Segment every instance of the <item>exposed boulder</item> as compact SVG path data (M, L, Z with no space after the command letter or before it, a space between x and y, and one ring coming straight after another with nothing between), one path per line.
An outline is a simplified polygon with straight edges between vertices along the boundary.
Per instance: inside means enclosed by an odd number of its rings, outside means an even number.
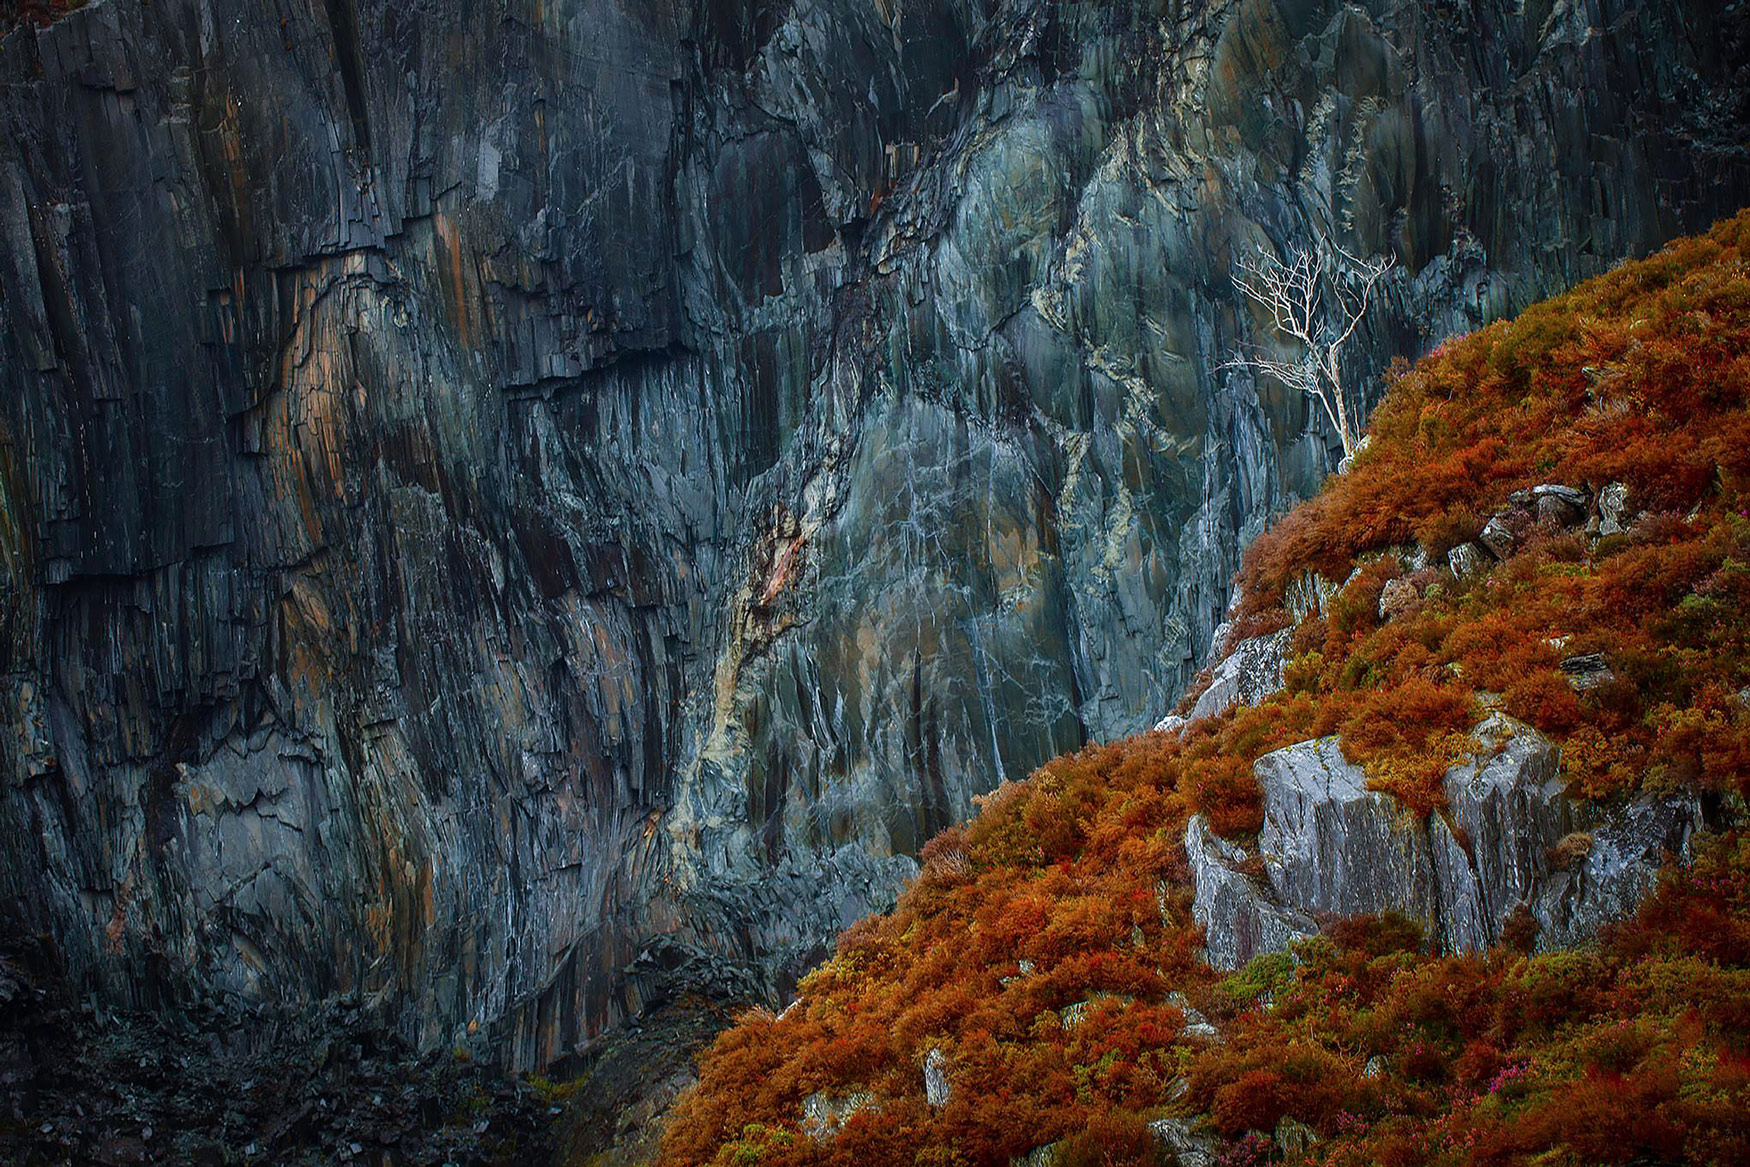
M1384 553L1390 557L1395 558L1406 572L1414 573L1422 571L1430 565L1431 559L1429 552L1418 542L1412 541L1391 547Z
M1220 1032L1204 1013L1194 1007L1186 996L1180 992L1171 992L1166 997L1167 1003L1178 1009L1183 1014L1184 1022L1180 1031L1180 1036L1209 1041L1219 1040Z
M1265 812L1255 855L1212 834L1200 816L1192 818L1185 840L1194 882L1193 916L1206 928L1205 959L1215 969L1234 970L1261 952L1284 950L1293 939L1313 933L1317 918L1394 911L1421 923L1430 944L1447 951L1476 951L1499 942L1516 912L1530 912L1539 950L1574 944L1635 909L1664 862L1687 854L1691 837L1703 819L1694 795L1645 796L1617 809L1569 800L1559 778L1559 750L1535 729L1496 713L1477 726L1475 754L1448 769L1444 783L1449 812L1418 820L1389 795L1367 789L1364 771L1344 759L1336 737L1303 742L1266 754L1255 765ZM1247 874L1261 866L1263 879Z
M1633 912L1654 884L1659 866L1674 858L1688 859L1693 834L1704 819L1701 804L1693 794L1648 795L1647 794L1610 813L1578 817L1594 820L1583 860L1568 869L1551 871L1545 879L1535 908L1539 924L1538 947L1545 950L1571 945L1594 935L1600 928Z
M1475 574L1486 566L1487 557L1477 544L1472 542L1464 542L1448 551L1448 564L1454 575L1461 580Z
M946 1106L952 1097L952 1087L947 1076L947 1060L941 1048L931 1048L926 1057L923 1068L923 1077L927 1104L933 1107Z
M1465 846L1435 851L1445 898L1445 942L1455 950L1477 950L1495 941L1512 910L1533 900L1550 869L1549 851L1575 829L1572 808L1558 776L1558 750L1546 737L1496 713L1479 725L1475 736L1487 748L1448 771L1444 784L1449 810Z
M1312 572L1305 572L1289 584L1284 590L1284 604L1296 625L1311 617L1323 615L1329 601L1339 589L1339 583Z
M1395 909L1427 925L1438 924L1436 871L1423 826L1389 795L1367 789L1363 770L1345 761L1337 738L1329 737L1300 743L1263 755L1253 768L1263 795L1264 823L1257 844L1270 883L1284 902L1310 914L1353 915Z
M1629 520L1628 511L1628 489L1625 483L1617 482L1605 486L1598 494L1598 524L1596 533L1601 536L1615 535L1625 531Z
M1277 632L1244 640L1216 666L1211 684L1196 701L1190 716L1191 720L1218 714L1235 705L1248 706L1257 704L1282 688L1283 674L1292 640L1292 630L1284 629Z
M1602 653L1588 653L1565 658L1559 662L1559 667L1566 676L1571 687L1578 691L1584 691L1599 687L1614 679L1614 675Z
M1557 526L1566 527L1582 522L1586 518L1589 501L1589 497L1584 491L1558 484L1544 484L1533 488L1532 493L1538 521L1552 523Z
M834 1095L820 1090L805 1098L803 1104L803 1131L809 1137L819 1141L835 1137L849 1120L858 1113L876 1108L876 1100L870 1092L859 1090L843 1095Z
M1211 832L1203 815L1195 815L1187 826L1186 845L1194 886L1193 917L1205 930L1205 961L1219 970L1237 970L1259 953L1285 950L1291 942L1317 934L1317 923L1307 914L1277 902L1273 889L1240 869L1247 853Z
M1217 1161L1218 1143L1213 1137L1198 1132L1188 1119L1156 1119L1149 1124L1158 1151L1164 1156L1166 1163L1182 1167L1212 1167Z
M1687 857L1692 834L1703 824L1702 806L1693 794L1647 794L1614 808L1569 799L1559 778L1559 749L1535 729L1496 713L1480 724L1475 734L1489 750L1448 770L1444 789L1455 821L1466 842L1467 870L1443 873L1447 927L1443 939L1450 950L1473 950L1501 940L1508 917L1523 904L1537 922L1537 947L1542 951L1584 941L1606 924L1634 912L1662 865L1676 857ZM1466 904L1476 904L1475 920L1466 925Z
M1531 511L1517 507L1496 514L1488 520L1478 537L1478 541L1497 559L1504 560L1512 555L1532 526Z

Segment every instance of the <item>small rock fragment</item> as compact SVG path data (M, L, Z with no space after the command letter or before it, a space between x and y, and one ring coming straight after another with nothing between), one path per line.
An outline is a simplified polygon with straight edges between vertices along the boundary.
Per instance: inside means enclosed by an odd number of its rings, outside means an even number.
M1577 691L1585 691L1599 687L1615 679L1602 653L1588 653L1565 658L1560 662L1559 667L1567 676L1571 687Z
M1601 537L1622 533L1626 528L1628 490L1626 484L1618 482L1607 485L1598 494L1598 533Z
M1219 1031L1201 1012L1191 1005L1187 997L1181 992L1172 992L1167 995L1166 1002L1180 1011L1183 1015L1185 1020L1180 1032L1181 1036L1210 1040L1218 1040L1220 1036Z
M1179 733L1189 722L1189 718L1176 714L1168 714L1157 722L1153 728L1156 732Z
M1406 614L1414 609L1420 598L1415 586L1408 578L1400 577L1388 581L1382 590L1378 607L1379 616L1382 621L1389 622Z
M1475 574L1485 566L1485 558L1483 553L1475 543L1465 542L1451 549L1448 553L1448 562L1454 576L1463 579Z
M1521 524L1514 521L1515 515L1524 512L1503 512L1490 518L1478 536L1478 541L1498 559L1504 560L1512 555L1517 547L1520 535L1518 528Z
M926 1099L929 1106L938 1107L947 1105L952 1096L952 1088L947 1076L947 1060L941 1048L931 1048L926 1056L923 1071Z

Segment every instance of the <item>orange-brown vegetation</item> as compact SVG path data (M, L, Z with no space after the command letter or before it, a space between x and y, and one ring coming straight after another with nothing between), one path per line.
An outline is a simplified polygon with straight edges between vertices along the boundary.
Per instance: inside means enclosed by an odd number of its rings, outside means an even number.
M1046 766L1028 781L999 788L968 828L951 830L925 849L922 873L894 914L862 922L842 936L837 955L803 981L797 1004L780 1016L755 1012L720 1040L703 1067L701 1086L670 1127L665 1156L673 1163L912 1163L923 1147L940 1151L924 1162L1002 1163L1038 1144L1099 1128L1124 1144L1182 1066L1175 1039L1184 1017L1163 999L1170 988L1208 977L1196 962L1180 837L1191 809L1172 788L1179 771L1174 743L1156 735L1090 749ZM799 1134L803 1100L815 1091L843 1094L872 1091L880 1108L853 1116L838 1138L817 1143ZM942 1049L952 1069L953 1097L940 1109L925 1104L921 1069L930 1049Z
M1643 788L1688 787L1737 815L1750 781L1750 213L1442 349L1396 377L1353 468L1259 539L1245 559L1238 624L1250 634L1290 625L1291 593L1309 572L1341 585L1295 627L1285 689L1262 705L1063 757L984 799L978 817L927 846L921 875L890 915L858 923L781 1016L755 1011L719 1040L667 1132L666 1164L995 1164L1057 1142L1057 1163L1150 1163L1149 1119L1187 1117L1224 1136L1229 1164L1281 1160L1272 1132L1284 1118L1312 1128L1291 1159L1327 1163L1750 1162L1750 836L1730 829L1701 846L1692 866L1668 872L1637 918L1586 949L1529 956L1532 921L1520 920L1500 949L1470 956L1427 956L1413 926L1393 918L1341 922L1313 941L1224 978L1200 964L1182 841L1188 816L1199 811L1224 835L1256 832L1261 814L1251 763L1265 750L1332 733L1375 784L1425 815L1441 806L1440 779L1490 705L1537 726L1562 744L1562 771L1574 796L1611 801ZM1546 482L1597 492L1613 482L1627 486L1625 530L1600 538L1571 523L1521 521L1511 556L1463 579L1444 560L1521 491ZM808 1136L803 1103L813 1094L868 1097L834 1135ZM945 1106L926 1102L922 1067L939 1050L953 1091ZM1608 671L1577 689L1562 661L1596 653ZM1219 1042L1183 1031L1189 1007L1218 1023ZM1591 837L1562 839L1551 861L1577 862Z
M0 0L0 33L20 24L46 25L85 5L89 0Z
M1261 537L1245 557L1242 619L1278 610L1287 589L1309 570L1340 581L1364 564L1331 606L1317 657L1297 661L1296 686L1359 709L1341 722L1349 756L1367 759L1377 783L1422 810L1439 802L1437 779L1458 740L1463 705L1481 690L1501 695L1504 710L1569 743L1564 766L1577 792L1602 799L1648 784L1688 784L1723 792L1743 782L1750 762L1750 731L1737 696L1750 674L1750 440L1750 217L1742 217L1459 341L1398 376L1372 422L1370 447L1352 469ZM1422 601L1385 624L1377 616L1378 597L1399 566L1394 555L1418 546L1435 564L1518 492L1543 482L1598 490L1614 482L1628 486L1629 529L1592 543L1581 533L1547 527L1532 531L1509 561L1467 581L1436 571L1419 589ZM1602 652L1614 679L1581 696L1559 671L1560 658Z

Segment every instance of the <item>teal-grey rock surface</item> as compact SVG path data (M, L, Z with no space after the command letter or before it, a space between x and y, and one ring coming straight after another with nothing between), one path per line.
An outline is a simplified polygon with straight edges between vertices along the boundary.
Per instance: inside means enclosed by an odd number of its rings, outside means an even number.
M144 1008L208 997L280 1008L354 991L426 1049L484 1031L509 1065L538 1066L689 984L776 997L852 919L889 901L927 837L970 811L972 797L1070 747L1152 725L1203 664L1242 544L1332 465L1335 440L1283 387L1220 367L1241 342L1275 343L1229 283L1235 256L1327 235L1400 265L1351 353L1349 375L1375 393L1384 367L1750 202L1750 13L1719 0L875 0L322 0L96 0L57 22L0 39L0 680L13 735L0 760L0 902L12 927L54 935L75 981L104 1001Z

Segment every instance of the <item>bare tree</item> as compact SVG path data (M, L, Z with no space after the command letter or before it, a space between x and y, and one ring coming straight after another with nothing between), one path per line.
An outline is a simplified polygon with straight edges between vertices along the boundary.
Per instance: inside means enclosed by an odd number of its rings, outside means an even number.
M1232 279L1237 291L1272 314L1274 329L1299 343L1303 352L1297 361L1270 359L1259 348L1223 363L1222 369L1241 368L1269 375L1317 400L1340 436L1345 457L1353 456L1360 444L1364 405L1358 400L1352 402L1342 379L1341 359L1345 347L1365 317L1380 283L1395 266L1396 261L1382 256L1364 260L1319 234L1313 248L1288 247L1285 260L1260 247L1252 256L1237 261Z

